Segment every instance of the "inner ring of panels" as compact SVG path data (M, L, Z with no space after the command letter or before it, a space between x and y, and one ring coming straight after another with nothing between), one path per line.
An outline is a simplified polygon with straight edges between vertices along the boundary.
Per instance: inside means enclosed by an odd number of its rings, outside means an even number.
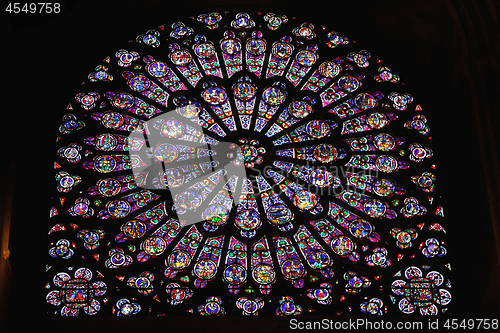
M220 315L381 314L416 313L431 315L446 312L451 299L443 210L439 202L430 128L423 110L396 73L379 58L329 26L314 25L292 17L270 13L223 13L201 14L144 31L92 70L65 112L59 129L54 167L55 181L48 238L47 289L47 313L65 315ZM245 176L232 174L223 168L228 163L245 167ZM188 225L182 222L184 213L194 213L201 222ZM152 164L162 168L147 168Z

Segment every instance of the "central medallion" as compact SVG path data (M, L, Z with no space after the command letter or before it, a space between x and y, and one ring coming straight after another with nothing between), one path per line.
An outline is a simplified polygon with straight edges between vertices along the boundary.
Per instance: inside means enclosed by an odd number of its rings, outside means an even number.
M262 156L266 151L265 147L261 147L259 141L255 140L250 140L243 138L238 140L238 145L235 144L230 147L236 151L228 153L228 157L234 159L234 165L241 165L243 162L246 168L253 168L257 164L261 164L264 160Z

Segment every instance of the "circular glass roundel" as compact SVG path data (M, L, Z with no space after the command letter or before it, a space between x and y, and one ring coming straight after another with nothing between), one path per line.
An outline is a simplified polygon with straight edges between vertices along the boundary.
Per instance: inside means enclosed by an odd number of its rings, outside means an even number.
M195 46L195 52L197 56L203 59L209 58L213 56L215 53L215 48L213 44L209 43L202 43L200 44Z
M309 122L306 127L307 134L316 139L319 139L328 136L330 133L330 129L328 125L328 124L323 121L319 120L314 120L310 122Z
M319 187L327 187L332 185L334 181L334 176L329 171L322 169L316 169L316 170L312 172L309 176L309 182L313 185Z
M343 236L338 236L333 239L331 245L333 252L338 255L343 256L347 255L352 252L355 248L355 244L350 238Z
M190 190L188 190L179 194L176 199L178 206L183 209L190 210L195 210L200 206L202 202L202 198L200 194L198 192Z
M354 236L358 238L363 238L369 236L372 232L372 227L370 223L362 219L356 219L349 224L349 230L353 236Z
M227 95L225 91L222 89L217 87L213 87L208 89L203 93L203 97L206 102L212 105L218 105L222 103L227 100Z
M380 196L389 196L393 194L395 190L395 186L393 181L389 179L378 179L374 182L373 187L373 191Z
M316 195L310 192L303 190L298 192L293 196L293 204L298 208L301 210L309 210L313 208L317 205L318 199Z
M377 199L373 199L366 201L363 207L364 210L366 214L373 218L381 218L385 213L387 209L387 206L381 201Z
M270 223L277 225L284 225L290 222L293 218L293 214L291 210L286 206L282 204L278 204L278 205L271 206L266 213L268 219Z
M148 238L142 243L142 247L144 251L144 252L151 256L157 256L161 254L165 251L167 245L165 239L161 237L157 236L152 236Z
M374 137L374 143L377 149L381 150L382 151L390 151L394 149L396 145L396 143L394 139L391 135L383 133Z
M244 101L248 101L255 97L257 90L255 86L255 85L249 83L243 82L242 82L235 84L233 87L234 94L237 99Z
M313 109L311 105L304 101L300 100L294 100L290 105L288 109L289 112L293 117L301 119L306 117L313 112Z
M320 270L330 265L330 258L328 254L323 250L315 250L310 253L307 257L307 261L310 267L314 269Z
M377 99L373 96L371 94L365 93L361 93L355 98L354 102L357 107L364 110L368 109L373 108L377 105Z
M266 44L265 40L261 39L249 39L246 44L246 49L249 54L254 55L259 55L265 52L266 48Z
M105 127L115 129L120 128L124 121L124 116L117 112L108 112L103 115L101 122Z
M181 250L176 250L171 253L168 257L166 263L169 267L175 270L182 270L189 266L191 259L190 255L186 252Z
M135 239L142 237L145 234L146 230L146 226L143 221L137 220L131 220L122 225L121 229L125 236Z
M239 264L230 264L224 271L224 280L228 282L229 284L234 285L239 285L245 282L246 281L247 273L246 269L241 265Z
M276 58L281 59L285 59L291 56L293 52L293 46L289 44L285 43L275 43L272 48L272 53Z
M185 101L179 105L179 107L176 111L182 116L189 119L192 119L198 116L200 112L201 108L201 107L197 102L189 101Z
M300 65L308 67L312 66L315 62L316 60L316 56L313 52L305 50L303 50L298 52L296 57L297 61Z
M161 144L155 149L154 154L155 158L160 162L171 162L178 158L178 151L176 146L171 144Z
M177 138L181 136L184 132L185 127L183 123L175 119L169 119L163 123L161 129L161 133L165 136L171 138Z
M113 200L107 204L107 209L110 215L116 218L120 218L124 217L128 215L131 209L130 203L127 202L122 200Z
M374 112L370 114L369 114L366 121L369 127L373 128L374 129L379 129L385 127L387 123L387 117L382 113L378 112Z
M275 105L273 106L279 105L284 102L286 98L286 94L285 93L282 89L273 87L270 87L265 90L262 97L264 102L268 103L266 104Z
M299 260L295 259L288 259L283 263L282 268L282 272L284 277L292 280L300 278L304 276L306 271L304 266Z
M261 221L259 216L257 212L254 210L243 210L239 212L238 212L235 219L235 225L240 229L248 231L257 229L261 225Z
M394 156L388 155L382 155L377 158L377 159L375 163L376 168L380 171L388 173L395 171L398 167L398 161Z
M384 313L386 304L400 304L386 309L388 314L445 312L449 298L448 270L436 264L436 256L448 263L447 227L441 202L442 192L433 146L432 104L424 104L411 94L411 87L390 64L335 28L333 22L316 22L271 12L246 13L229 11L222 13L203 13L139 31L116 50L106 51L101 64L92 65L58 119L50 220L50 255L48 264L62 286L48 292L49 314L83 308L79 315L110 311L114 304L133 316L139 306L155 314L186 313L205 315L273 314L296 315L311 307L318 316L336 314L359 316ZM400 290L428 279L447 300L408 295ZM71 299L80 299L79 303L55 295L74 278L80 281ZM362 296L369 284L389 286L371 297ZM433 273L409 265L412 256L419 258L419 267L431 266ZM82 268L72 270L67 267L85 267L93 273L87 281L81 276ZM116 291L117 275L127 286ZM98 306L105 296L109 306Z
M97 136L96 139L95 145L98 150L105 151L110 151L117 147L117 140L115 136L111 134L108 133L104 133Z
M147 70L152 76L157 77L164 77L167 73L167 66L165 63L158 61L154 61L147 66Z
M237 40L233 39L226 39L228 40L224 40L221 44L221 48L223 52L229 55L232 55L240 52L241 50L241 45Z
M217 271L217 267L216 263L212 260L208 259L204 259L195 263L193 270L193 274L199 278L202 279L210 279L214 277Z
M253 270L252 275L255 281L260 284L265 285L271 284L275 280L276 276L275 272L272 266L265 264L260 264Z
M113 172L117 165L115 158L112 156L103 155L101 156L97 156L94 160L94 168L97 172L104 173L108 173Z
M181 186L184 182L184 176L180 170L176 169L167 169L160 177L160 181L162 185L168 188L175 188Z
M329 163L334 162L338 155L338 152L336 148L332 145L327 143L323 143L316 146L313 151L313 155L316 160L323 163Z
M127 93L118 93L114 98L112 102L113 105L118 108L122 109L126 109L131 108L134 104L134 97L131 95Z
M340 67L339 65L335 63L330 61L326 61L321 64L318 69L318 72L322 75L328 78L332 78L338 75L340 71Z
M117 180L113 178L106 178L104 179L100 179L97 183L97 188L100 194L105 197L113 197L120 193L122 186L121 188L121 183Z
M175 51L170 54L170 59L175 65L182 66L186 65L192 61L192 58L189 52L190 51L188 51L184 49L180 49Z

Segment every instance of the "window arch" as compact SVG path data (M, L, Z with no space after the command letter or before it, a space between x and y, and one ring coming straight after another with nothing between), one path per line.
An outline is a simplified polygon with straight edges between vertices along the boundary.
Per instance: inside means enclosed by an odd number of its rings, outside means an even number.
M440 220L444 214L436 181L430 126L424 111L398 75L378 57L331 28L272 13L206 13L148 30L104 59L89 74L79 92L69 104L59 127L53 202L49 230L47 300L49 312L64 315L160 315L179 314L208 315L393 314L444 314L451 299L445 232Z

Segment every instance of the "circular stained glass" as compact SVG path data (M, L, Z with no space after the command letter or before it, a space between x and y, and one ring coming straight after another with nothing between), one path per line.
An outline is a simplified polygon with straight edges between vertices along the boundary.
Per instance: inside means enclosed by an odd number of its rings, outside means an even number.
M117 180L113 178L104 178L106 179L102 179L97 182L97 188L99 192L102 196L108 197L112 197L120 193L121 189L121 183Z
M104 156L99 156L94 159L94 168L97 172L104 173L108 173L113 172L117 165L117 163L114 157L112 156L102 155Z
M187 101L181 104L177 110L178 113L186 118L191 119L197 116L200 112L201 107L200 106L197 102Z
M380 196L389 196L393 194L395 190L395 187L394 182L389 179L378 179L374 182L373 187L373 191Z
M360 219L356 219L349 224L349 230L353 236L354 236L358 238L362 238L366 237L372 233L372 227L370 223L364 220Z
M261 222L260 218L258 214L255 210L243 210L239 212L238 212L235 219L235 225L239 228L246 231L253 230L257 229L261 224Z
M249 83L243 82L242 82L235 84L233 87L234 94L237 99L245 101L251 100L255 95L257 90L255 86L255 85Z
M126 109L131 108L134 104L134 97L131 95L127 93L118 93L114 98L112 102L113 105L118 108L122 109Z
M262 98L265 103L272 105L279 105L284 102L286 98L286 94L282 89L273 87L271 87L266 89L263 93Z
M318 201L318 199L316 195L310 192L303 190L298 192L293 196L293 204L298 208L301 210L309 210L315 207Z
M161 237L157 236L153 236L148 238L142 243L142 248L144 252L151 256L157 256L161 254L165 251L167 245L165 239Z
M328 171L323 169L315 169L309 176L309 182L313 185L319 187L327 187L332 185L334 181L334 178L331 172Z
M176 250L171 253L168 257L166 262L169 267L175 270L182 270L186 268L190 263L191 262L191 258L187 252L179 250Z
M411 280L399 282L400 289L365 289L369 285L393 285L397 271L405 272L410 259L448 274L444 264L448 254L438 174L428 133L432 128L431 105L424 105L411 95L410 81L403 85L399 75L377 56L334 28L334 22L309 23L285 15L263 12L246 14L228 11L185 18L140 32L120 49L103 52L104 63L88 68L90 74L59 118L54 188L50 224L50 247L58 246L59 258L48 258L49 273L86 265L94 275L66 293L82 300L99 299L91 288L94 279L108 284L106 306L91 304L86 311L110 311L118 300L128 299L155 314L186 313L210 315L272 314L296 314L309 307L317 315L341 315L386 314L391 315L418 310L444 312L450 297L446 287L447 276L435 282L444 298L421 301L426 295L409 295ZM77 304L66 300L55 286L73 279L71 269L50 286L47 304L66 314ZM172 282L183 286L165 303L161 290ZM57 242L62 227L69 243ZM423 253L418 243L433 239ZM417 279L430 279L423 270ZM129 287L119 286L122 275Z
M245 268L241 265L239 264L230 264L224 271L224 279L230 284L235 285L239 285L245 282L246 280L247 272Z
M227 100L227 95L225 91L223 89L216 87L215 87L207 89L203 94L203 97L206 102L212 105L217 105L222 103Z
M313 52L305 50L302 50L297 53L296 59L299 64L303 66L309 67L313 65L314 64L316 60L316 56Z
M375 163L376 168L380 171L388 173L395 171L398 167L398 160L394 156L388 155L382 155L377 158L377 159Z
M277 225L282 225L286 224L292 220L293 218L293 214L291 210L286 206L282 204L272 206L267 210L266 214L268 219L270 223Z
M167 67L165 63L163 62L158 61L154 61L147 66L147 70L148 72L149 73L155 77L164 77L167 73Z
M183 192L177 196L176 200L179 207L183 209L192 210L196 210L201 205L202 201L202 199L201 195L197 192L192 190L188 190Z
M157 160L161 162L171 162L175 160L178 156L178 150L176 146L175 145L167 144L161 144L154 150L154 155Z
M293 52L293 46L289 44L285 43L275 43L272 48L272 53L275 57L279 59L283 59L287 58L291 56Z
M177 120L173 119L168 119L167 121L162 124L161 131L164 136L172 138L177 138L181 136L184 132L185 126L184 128L184 124Z
M108 112L106 113L105 113L101 120L101 122L105 127L114 129L118 128L122 125L124 120L123 115L117 112Z
M112 217L118 218L122 218L128 215L131 209L131 207L129 203L125 201L121 200L113 200L107 204L107 209L109 213Z
M237 40L233 39L226 39L228 40L224 40L221 44L221 48L223 52L229 55L232 55L237 53L240 52L241 48L241 45Z
M390 151L394 149L396 144L394 139L391 135L383 133L384 134L378 134L374 139L374 143L377 148L378 149L382 151Z
M312 137L318 139L328 136L330 134L330 130L328 125L326 122L319 120L314 120L307 124L306 128L307 134L308 134Z
M274 269L270 265L264 264L260 264L253 270L252 275L255 281L260 284L265 285L271 284L275 280L276 276Z
M284 277L288 279L296 279L300 278L304 276L306 271L305 270L304 266L299 260L295 259L288 259L283 263L282 268L282 272Z
M347 255L352 252L355 248L355 244L350 238L343 236L338 236L333 239L331 245L333 252L341 256Z
M300 118L299 119L307 117L309 114L313 112L313 109L311 105L304 101L300 100L294 100L290 105L288 109L290 114L291 115L296 118Z
M313 155L316 160L323 163L332 163L336 159L338 155L338 151L337 150L333 145L327 143L323 143L316 146L313 151Z
M105 151L110 151L117 147L117 140L115 136L111 134L107 133L104 133L97 136L95 145L98 150Z
M122 225L121 229L125 236L135 239L142 237L145 233L147 229L146 230L146 226L143 221L137 220L131 220Z
M217 271L217 266L215 262L211 260L207 259L204 259L199 261L194 265L193 272L194 275L201 279L209 279L213 278Z
M265 40L259 39L249 39L246 44L246 49L249 54L254 55L259 55L265 52L266 48L266 44Z
M322 75L328 78L332 78L338 75L340 71L340 67L339 65L335 63L330 61L326 61L321 64L318 69L318 72Z
M163 186L170 188L174 188L178 187L184 183L184 176L180 170L176 169L168 169L161 175L160 180Z
M387 209L387 206L381 201L377 199L373 199L366 201L363 207L364 210L366 214L373 218L381 218L385 213Z
M321 250L314 250L310 252L310 253L307 257L307 262L311 268L318 270L320 270L330 265L330 258L329 256L325 251Z
M189 51L182 49L174 51L170 55L170 59L175 65L182 66L189 64L192 60L192 58L189 52Z
M196 46L195 47L195 52L198 57L203 58L208 58L212 57L215 53L215 48L213 44L209 43L203 43Z

